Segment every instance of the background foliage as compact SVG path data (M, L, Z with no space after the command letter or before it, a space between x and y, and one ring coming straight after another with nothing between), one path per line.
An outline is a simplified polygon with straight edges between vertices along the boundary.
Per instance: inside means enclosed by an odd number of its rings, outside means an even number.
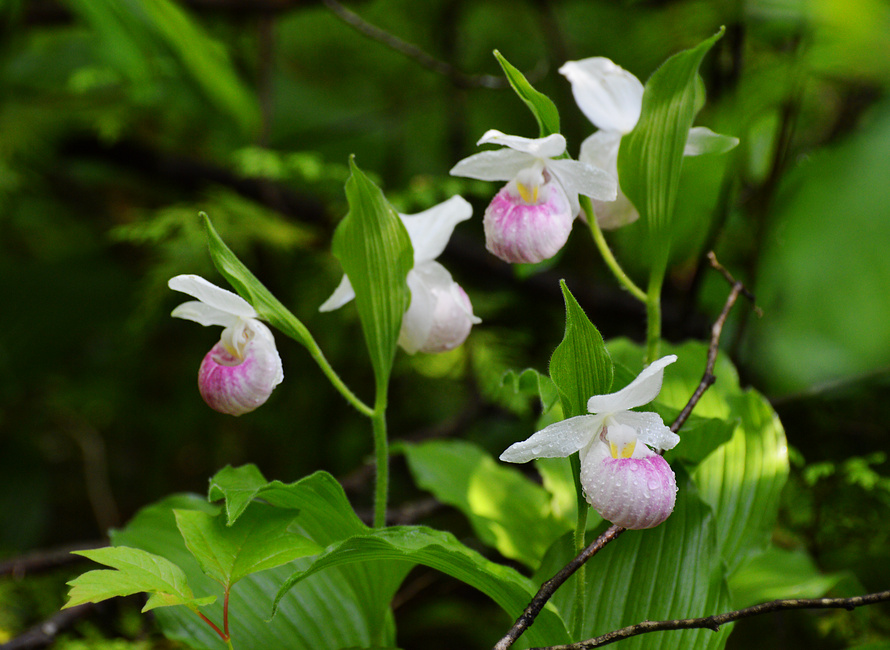
M291 482L322 468L341 478L361 515L370 507L366 463L371 448L365 425L325 383L303 348L279 336L286 377L265 408L237 420L205 407L195 388L197 366L216 334L168 318L179 299L165 287L169 276L194 272L215 280L197 211L205 210L236 253L309 328L346 381L368 397L374 378L362 358L357 311L350 305L338 316L316 312L343 274L329 250L334 228L347 210L343 190L349 154L380 183L400 212L417 212L459 191L474 203L476 217L459 228L443 257L484 321L460 350L442 356L396 356L389 425L394 440L458 437L496 453L533 430L538 413L528 400L500 384L507 368L544 368L564 329L561 277L605 336L642 336L643 313L607 276L580 227L554 269L528 276L484 253L480 216L495 187L446 175L488 127L534 138L537 125L510 90L485 86L502 72L491 52L496 48L556 102L572 154L591 129L556 70L564 60L606 55L644 80L668 57L727 26L701 70L710 97L697 122L742 140L729 156L686 159L678 197L678 226L663 304L667 339L703 338L727 291L721 279L704 271L703 254L710 248L758 296L762 319L737 309L724 342L743 379L766 395L783 418L793 464L773 538L789 554L761 567L766 580L807 561L823 571L837 596L886 588L890 582L887 441L890 286L890 184L890 6L878 0L719 0L506 2L371 0L350 5L361 17L454 67L436 72L389 46L360 35L322 3L293 0L7 0L0 4L0 274L4 301L0 324L0 551L7 558L72 542L97 541L144 506L173 492L205 492L208 478L226 464L257 463L265 476ZM478 647L507 623L482 596L429 569L415 569L395 603L402 647ZM728 647L848 647L889 642L890 630L878 607L852 613L785 614L738 624ZM66 574L0 580L0 635L11 637L59 609ZM407 465L421 460L409 453L394 462L393 502L407 521L449 529L467 543L490 524L470 521L414 486ZM150 621L134 615L137 602L100 611L58 647L156 647ZM609 237L632 271L643 235L637 223Z

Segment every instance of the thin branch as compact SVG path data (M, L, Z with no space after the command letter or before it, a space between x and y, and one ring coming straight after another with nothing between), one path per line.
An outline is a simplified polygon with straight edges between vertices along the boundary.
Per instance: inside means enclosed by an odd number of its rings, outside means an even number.
M682 427L705 392L717 380L713 372L719 347L719 342L725 322L739 295L743 295L753 303L755 297L741 282L736 280L717 260L712 250L708 255L711 266L722 274L727 281L732 285L732 289L718 318L712 326L706 366L702 379L687 403L670 428L675 433ZM762 316L761 311L755 304L755 311Z
M446 77L456 86L462 88L480 88L501 89L509 87L505 77L485 74L468 74L459 70L449 63L435 58L414 44L409 43L386 31L366 21L357 14L348 9L336 0L322 0L324 5L341 20L362 34L383 44L391 49L412 59L423 67ZM527 76L530 81L537 80L545 74L549 66L542 60Z
M530 650L587 650L604 646L637 635L657 631L706 628L716 632L720 626L738 620L776 611L796 609L843 609L852 610L861 606L890 601L890 590L848 598L791 599L777 600L730 612L701 618L658 621L646 621L614 631L598 637L572 644L534 648Z
M72 544L46 550L34 552L0 562L0 576L9 576L15 579L21 579L30 574L38 574L72 564L85 561L83 557L71 554L75 551L94 549L107 546L107 542L101 541Z
M558 588L585 563L610 542L619 536L625 529L616 525L612 525L576 557L551 578L544 583L523 612L503 638L499 640L492 650L505 650L513 644L535 620L537 616Z
M61 610L46 620L34 626L19 636L0 646L0 650L29 650L48 647L55 639L57 635L71 627L75 622L93 612L96 606L92 603L86 603L67 609Z

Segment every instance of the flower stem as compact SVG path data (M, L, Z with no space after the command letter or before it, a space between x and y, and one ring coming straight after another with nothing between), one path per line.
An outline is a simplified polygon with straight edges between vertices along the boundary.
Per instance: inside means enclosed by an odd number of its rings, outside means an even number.
M363 415L370 418L374 417L376 411L367 405L350 390L345 384L327 360L320 348L312 337L306 332L307 338L303 341L307 349L322 371L334 387L351 405Z
M586 529L589 509L580 482L580 456L577 452L570 457L573 475L576 483L577 507L577 518L574 538L575 556L579 555L586 546ZM585 565L581 565L575 574L575 588L574 611L572 623L573 638L582 638L582 629L586 611L586 570Z
M383 386L378 386L374 412L371 416L375 451L376 470L375 485L374 512L374 528L384 528L386 524L387 501L388 497L388 449L387 426L385 414L387 403L387 386L384 382Z
M648 303L647 294L639 287L633 281L623 270L609 247L595 217L594 211L589 197L581 196L580 200L582 209L585 214L595 243L607 265L620 284L626 288L633 296L643 303Z
M666 270L667 260L656 259L651 269L646 301L647 323L647 347L645 364L649 364L658 358L660 349L661 331L661 292Z

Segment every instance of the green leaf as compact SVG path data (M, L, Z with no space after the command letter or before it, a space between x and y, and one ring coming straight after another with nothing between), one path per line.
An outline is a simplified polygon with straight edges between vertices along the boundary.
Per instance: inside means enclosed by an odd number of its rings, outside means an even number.
M527 478L516 468L497 464L486 451L469 442L451 440L401 445L400 450L405 454L409 468L418 486L433 493L439 501L457 508L467 516L481 541L495 548L504 556L521 562L532 568L538 566L547 548L564 532L572 529L573 521L558 517L553 511L551 497L543 488Z
M695 47L672 56L650 77L645 86L640 119L633 131L622 138L618 158L618 170L621 188L638 210L647 229L650 246L649 254L661 257L666 261L670 245L671 225L685 146L696 112L698 70L704 56L725 31L722 27L716 34Z
M300 558L285 565L249 575L239 581L230 595L230 630L238 650L266 650L271 647L292 650L316 650L320 648L373 647L375 643L394 645L395 636L390 601L411 565L404 562L374 561L331 569L296 586L279 603L280 615L267 623L270 609L281 584L296 571L308 568L312 562L309 558ZM330 475L318 473L289 485L273 482L267 485L263 500L281 507L301 511L292 529L323 546L342 539L343 531L368 531L353 512L340 486ZM113 532L113 544L136 546L168 558L184 570L192 587L199 593L222 594L223 588L205 573L186 547L175 520L173 510L195 510L214 514L220 509L197 495L171 497L144 509L122 530ZM157 611L157 619L165 635L195 648L223 648L218 636L194 614L181 608L166 608ZM222 621L222 606L219 600L204 611L211 620ZM247 512L260 503L248 505Z
M299 515L257 502L234 525L227 526L222 515L214 516L204 512L192 510L174 510L177 525L187 546L198 561L205 573L225 586L229 588L245 576L281 565L301 557L318 554L322 549L320 545L290 530Z
M244 511L259 491L267 486L268 482L257 467L253 463L235 468L228 466L217 472L211 479L208 495L208 500L212 502L224 498L228 525L232 525Z
M355 164L354 159L350 158L351 175L346 184L346 195L351 209L337 228L333 238L332 251L339 260L356 294L356 304L378 387L386 385L391 370L403 315L408 307L410 299L406 278L413 265L413 250L407 232L398 215L386 200L382 192Z
M199 606L215 602L215 596L195 598L189 586L185 573L176 564L165 558L137 548L117 547L108 547L93 550L75 551L74 553L117 570L96 570L88 572L70 581L69 599L63 608L71 607L88 602L99 602L113 597L130 595L146 591L150 596L142 612L161 607L184 605L195 612Z
M334 545L328 549L306 570L296 573L284 584L279 595L283 596L292 588L320 572L344 565L382 559L425 565L454 577L488 595L508 614L507 625L519 616L538 590L537 585L511 568L492 562L460 543L452 534L420 526L396 526L383 529L376 529ZM552 607L546 606L524 636L535 646L569 642L565 624Z
M566 305L566 326L564 338L552 355L550 362L550 375L560 392L565 418L587 414L587 402L591 396L609 394L612 385L614 369L609 353L606 349L601 334L588 318L568 289L564 281L560 281Z
M560 131L560 122L557 107L550 98L533 88L522 73L508 62L498 51L494 49L494 55L501 66L511 86L520 98L529 108L537 121L542 138Z
M762 553L747 560L739 566L730 579L729 585L732 596L733 608L738 609L777 599L792 598L821 598L843 578L842 574L824 574L818 569L810 556L803 550L790 551L771 546Z
M711 509L698 497L695 486L681 469L677 476L679 489L675 511L664 523L650 530L626 531L616 540L608 545L588 563L586 611L583 616L582 638L594 637L622 627L648 620L661 620L703 616L730 609L721 560L716 553L716 533ZM708 630L685 630L643 635L624 640L622 646L652 650L722 648L730 629L724 626L718 634ZM555 544L534 579L538 582L551 578L574 554L571 535L566 535ZM556 593L552 601L564 619L568 620L575 605L575 585L573 576ZM607 524L595 532L601 533Z
M241 297L248 301L262 318L309 349L316 347L306 327L276 298L262 284L225 244L213 226L208 216L202 212L208 239L209 250L215 266Z
M559 392L552 379L531 368L527 368L521 372L509 370L504 374L501 380L501 388L509 387L514 394L538 398L541 403L541 418L552 417L551 412L559 403Z

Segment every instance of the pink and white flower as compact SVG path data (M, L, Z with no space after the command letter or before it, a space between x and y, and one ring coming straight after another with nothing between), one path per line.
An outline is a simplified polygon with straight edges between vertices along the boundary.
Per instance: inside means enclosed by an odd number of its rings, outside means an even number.
M474 315L468 296L442 265L435 260L444 250L456 224L469 219L472 214L472 206L460 196L454 197L423 212L412 215L399 214L408 233L414 252L414 266L408 274L407 281L412 299L403 318L398 342L401 347L411 354L418 352L436 353L451 350L463 343L474 324L482 321ZM323 312L335 310L354 298L355 294L348 277L344 275L336 290L319 308Z
M615 393L590 397L587 406L591 414L573 417L551 425L521 442L515 443L501 454L500 459L507 462L522 463L536 458L565 457L579 450L581 465L581 482L587 501L604 519L628 529L651 528L663 522L673 511L677 490L675 474L658 452L673 448L680 438L668 428L657 413L630 411L655 399L662 386L664 368L678 359L673 354L653 362L629 385Z
M238 295L216 286L198 275L179 275L168 281L169 287L198 299L181 304L172 311L172 316L193 321L205 326L214 325L224 327L220 340L205 356L200 367L198 380L199 390L206 403L215 410L237 416L254 410L265 402L283 378L282 364L271 332L268 327L258 320L258 315L251 305Z
M502 144L502 149L475 154L457 163L449 172L453 175L492 181L509 181L494 198L486 210L483 222L488 250L505 261L513 263L534 263L554 256L566 243L574 220L580 211L579 194L603 200L613 200L617 194L617 180L613 175L591 165L562 157L566 149L566 139L558 133L537 139L506 135L496 130L488 130L476 144Z
M620 139L634 129L641 115L644 87L638 78L605 57L593 57L577 61L566 62L558 71L570 81L576 102L581 110L599 130L582 142L579 160L618 176L617 162ZM592 196L597 222L603 229L613 229L632 222L639 218L639 213L620 188L616 198L603 200ZM689 133L684 152L687 156L727 152L738 144L738 138L715 133L706 127L693 127Z

